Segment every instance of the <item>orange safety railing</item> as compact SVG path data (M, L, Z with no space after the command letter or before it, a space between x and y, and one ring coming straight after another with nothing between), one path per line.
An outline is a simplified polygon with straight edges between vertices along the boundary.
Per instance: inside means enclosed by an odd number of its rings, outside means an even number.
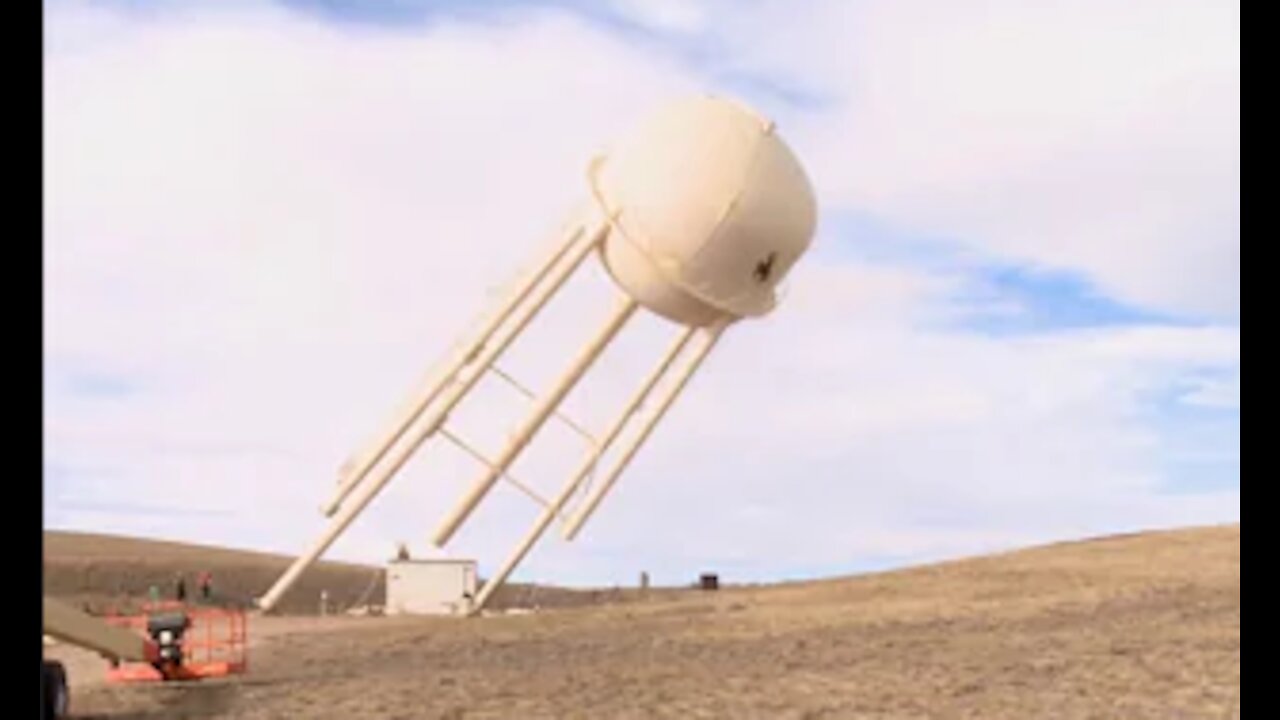
M248 669L247 646L247 614L242 610L189 606L180 602L167 601L156 603L143 603L141 615L110 614L103 618L110 624L133 629L148 637L148 617L158 612L182 612L186 617L189 624L181 639L182 660L180 664L166 664L128 663L109 668L108 679L117 682L170 680L189 680L243 673Z

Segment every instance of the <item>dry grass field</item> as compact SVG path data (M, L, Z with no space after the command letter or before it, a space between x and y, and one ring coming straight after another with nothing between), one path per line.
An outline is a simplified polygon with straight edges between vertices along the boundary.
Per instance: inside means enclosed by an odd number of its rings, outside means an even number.
M44 593L71 601L99 613L109 608L130 609L146 599L150 586L156 585L168 598L172 595L178 573L186 577L189 589L199 571L211 571L217 594L229 604L246 604L272 584L293 559L288 556L105 535L54 531L44 532ZM321 590L328 591L330 607L345 609L358 603L380 605L386 596L380 568L323 561L307 572L282 600L278 611L287 614L317 614ZM517 607L567 607L630 599L635 594L621 588L583 591L511 583L496 593L489 606L498 609Z
M97 611L113 606L126 607L147 598L149 587L155 584L168 598L172 595L177 575L182 573L192 591L197 572L208 571L212 573L218 591L230 600L246 601L260 593L287 567L290 559L280 556L184 544L93 534L47 531L44 535L44 590L46 594L70 600ZM383 590L373 568L338 563L322 562L300 582L283 601L284 612L315 611L320 590L327 589L335 603L347 605L357 601L373 581L376 585L369 594L381 598Z
M201 685L122 687L101 684L101 663L69 647L48 651L70 662L76 717L163 720L182 718L467 718L1012 718L1214 719L1238 718L1240 675L1240 531L1233 526L1106 538L866 576L710 592L670 591L645 598L574 594L590 601L529 614L460 619L270 617L252 619L251 673L238 678ZM46 568L65 566L67 556L92 565L94 554L65 538L62 550L52 553L46 537ZM46 580L50 592L75 585ZM368 570L347 568L367 583ZM191 558L212 565L214 556Z

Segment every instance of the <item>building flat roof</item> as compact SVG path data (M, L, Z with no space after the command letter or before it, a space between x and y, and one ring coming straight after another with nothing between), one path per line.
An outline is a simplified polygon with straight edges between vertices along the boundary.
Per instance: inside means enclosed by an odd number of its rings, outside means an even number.
M389 564L465 564L472 565L476 564L476 560L471 559L433 558L415 558L407 559L393 558L388 561Z

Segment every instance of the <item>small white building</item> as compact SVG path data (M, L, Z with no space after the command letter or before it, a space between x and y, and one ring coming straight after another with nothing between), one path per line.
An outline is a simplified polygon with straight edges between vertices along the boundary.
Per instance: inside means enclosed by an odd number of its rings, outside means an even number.
M427 614L440 615L463 614L469 609L477 588L477 568L475 560L445 559L394 559L388 562L386 573L386 600L385 611L386 615L409 614Z

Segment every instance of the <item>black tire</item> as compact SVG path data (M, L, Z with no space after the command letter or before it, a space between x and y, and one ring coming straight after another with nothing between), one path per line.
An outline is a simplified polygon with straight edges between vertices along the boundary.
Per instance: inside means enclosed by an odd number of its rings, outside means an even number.
M49 720L61 720L67 716L69 705L69 694L64 666L60 663L55 661L42 661L42 718Z

